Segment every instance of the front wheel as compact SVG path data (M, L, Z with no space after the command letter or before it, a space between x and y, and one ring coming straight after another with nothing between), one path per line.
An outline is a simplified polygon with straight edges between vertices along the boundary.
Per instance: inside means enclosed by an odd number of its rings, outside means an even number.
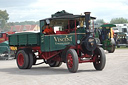
M68 70L73 73L75 73L78 69L78 56L75 50L73 49L69 49L67 52L66 57L66 61Z
M106 59L106 58L103 48L99 47L95 49L97 50L94 51L95 62L93 62L93 64L96 70L101 70L105 67Z

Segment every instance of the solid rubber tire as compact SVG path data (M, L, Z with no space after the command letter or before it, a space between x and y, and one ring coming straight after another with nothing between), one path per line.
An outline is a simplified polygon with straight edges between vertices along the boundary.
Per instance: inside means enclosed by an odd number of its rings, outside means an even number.
M17 54L16 55L16 59L17 65L19 69L26 69L28 67L29 61L29 57L27 53L23 50L18 50ZM22 53L20 54L22 54L24 58L24 62L22 66L21 67L18 63L18 54Z
M66 61L67 67L69 71L70 72L74 73L77 72L78 68L78 62L79 64L78 60L78 56L75 50L73 49L69 49L66 54ZM73 61L73 65L71 69L68 65L68 54L71 54Z
M113 53L115 50L115 45L112 45L112 46L111 50L107 51L110 53Z
M95 62L93 62L93 64L96 70L103 70L103 69L105 66L106 62L106 58L103 48L100 47L96 48L96 49L94 53L96 53L93 55L100 55L100 64L98 64Z
M28 65L27 69L31 69L31 68L33 64L34 58L33 54L31 50L28 51L29 61L29 65Z

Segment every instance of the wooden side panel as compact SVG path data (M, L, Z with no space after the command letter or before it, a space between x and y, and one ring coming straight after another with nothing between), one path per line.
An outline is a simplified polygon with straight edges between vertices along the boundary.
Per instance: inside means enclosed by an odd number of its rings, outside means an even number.
M9 38L9 45L14 46L34 46L32 45L36 46L39 46L40 44L40 33L16 33L18 34L10 35Z

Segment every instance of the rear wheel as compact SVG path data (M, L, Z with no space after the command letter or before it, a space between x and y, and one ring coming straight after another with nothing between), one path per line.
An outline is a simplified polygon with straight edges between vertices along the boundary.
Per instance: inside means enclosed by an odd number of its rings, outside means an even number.
M27 54L28 52L29 59L29 63L27 69L30 69L32 67L34 60L34 58L32 50L28 49Z
M66 58L67 67L70 72L75 73L78 69L78 56L75 50L73 49L69 49L67 52L66 56L67 60Z
M51 60L51 62L49 64L50 67L57 67L61 66L62 62L58 61Z
M112 45L111 50L107 51L110 53L113 53L115 50L115 45Z
M27 53L23 50L19 50L16 55L16 58L17 64L20 70L21 69L26 69L28 67L29 61L29 57Z
M98 49L97 47L94 53L95 58L96 56L95 62L93 62L93 64L96 70L101 70L105 67L106 59L106 58L103 48L99 47Z

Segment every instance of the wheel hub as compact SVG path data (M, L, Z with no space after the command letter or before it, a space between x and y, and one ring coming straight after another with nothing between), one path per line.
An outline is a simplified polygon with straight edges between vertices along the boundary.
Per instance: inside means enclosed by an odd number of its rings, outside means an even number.
M18 56L18 64L21 66L23 66L24 62L24 58L23 54L20 53Z
M68 60L67 61L69 69L70 68L72 68L73 64L72 55L70 54L68 54Z

